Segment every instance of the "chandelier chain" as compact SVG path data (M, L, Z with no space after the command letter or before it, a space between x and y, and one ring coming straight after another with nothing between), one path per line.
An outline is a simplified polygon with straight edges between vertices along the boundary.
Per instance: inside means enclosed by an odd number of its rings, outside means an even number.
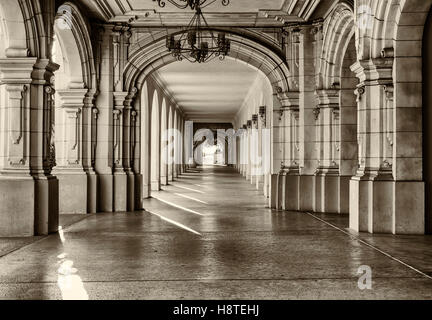
M180 9L185 9L189 7L191 8L189 9L195 10L198 8L204 8L219 0L152 0L153 2L157 2L159 7L163 8L167 5L165 1L167 1L173 5ZM221 2L223 6L227 6L230 4L230 0L221 0Z
M186 8L189 6L195 9L195 13L188 25L186 29L176 34L167 35L166 45L169 52L179 61L185 59L193 63L205 63L217 57L222 61L229 54L231 45L229 39L227 39L225 33L221 32L216 36L213 31L209 26L207 21L201 9L201 5L207 3L206 7L218 0L207 2L208 0L179 0L177 1L188 2L182 7ZM222 3L229 4L229 0L222 0ZM167 0L171 2L175 0Z

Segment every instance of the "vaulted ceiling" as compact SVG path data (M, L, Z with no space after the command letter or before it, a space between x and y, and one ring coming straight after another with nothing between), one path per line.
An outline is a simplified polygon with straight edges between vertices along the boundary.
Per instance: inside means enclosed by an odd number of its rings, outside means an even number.
M216 59L205 64L192 63L185 61L173 63L158 70L156 75L163 83L166 88L172 95L175 100L185 113L189 119L194 121L217 122L232 122L236 114L242 105L247 95L250 88L258 76L258 71L253 69L245 64L241 63L229 58L222 61Z
M222 62L218 60L204 64L192 64L188 62L179 62L171 64L162 68L155 73L179 105L190 119L196 121L208 121L231 122L241 106L259 72L235 60L227 59ZM278 44L277 36L274 40L271 35L274 29L276 35L280 32L280 28L291 22L302 22L322 17L329 7L334 4L335 0L230 0L229 6L223 6L221 0L217 0L203 10L206 20L210 26L237 28L251 32L257 31L264 40L270 37ZM167 0L163 0L167 5L163 8L159 7L156 1L150 0L78 0L86 11L95 18L107 23L118 23L127 24L136 30L136 34L150 33L161 28L171 29L188 25L194 13L188 8L183 10L177 8Z
M226 7L222 5L221 0L218 0L203 10L210 25L219 26L246 26L244 27L282 26L286 23L300 21L305 21L311 19L317 8L324 2L330 2L333 0L230 0L230 5ZM94 16L106 22L119 23L128 23L132 26L180 26L187 25L193 14L190 9L180 10L166 0L166 7L160 8L157 3L152 0L79 0Z

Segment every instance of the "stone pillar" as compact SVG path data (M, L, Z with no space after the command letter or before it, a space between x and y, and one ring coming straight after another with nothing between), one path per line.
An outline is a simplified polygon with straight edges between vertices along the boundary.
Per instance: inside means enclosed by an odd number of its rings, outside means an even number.
M113 33L108 29L101 35L100 50L100 89L100 93L96 99L97 111L94 115L95 121L94 154L94 165L98 175L98 211L105 212L112 212L114 209L113 205L114 201L113 170L113 142L112 140L114 127L113 124L114 117L113 112L114 103L113 94L113 71L114 67L113 54Z
M270 185L269 187L270 182L271 164L271 137L270 130L267 129L267 122L268 116L269 108L266 106L261 106L260 109L260 116L259 114L261 125L261 148L263 172L262 171L263 187L263 193L266 198L269 198L270 194Z
M84 101L88 92L88 89L68 89L57 92L61 105L57 106L56 129L57 141L56 145L57 159L57 165L54 170L54 173L57 177L59 181L59 209L61 214L86 214L88 211L88 183L86 171L84 169L84 159L83 154L88 144L83 143L87 133L84 129L85 124L88 124L88 117L90 114L90 125L92 113L88 109L84 110Z
M339 131L340 127L339 120L339 90L328 90L318 90L316 93L318 102L318 106L315 110L316 122L316 134L318 163L319 165L315 175L315 191L314 212L327 213L339 213L340 185L341 181L339 173L340 144Z
M168 152L168 157L171 161L168 166L168 183L173 181L173 169L174 163L173 165L172 161L174 158L173 141L174 143L175 137L172 135L177 133L174 132L173 123L173 113L174 107L172 107L168 113L168 128L169 132L168 139L169 139L168 144L169 145Z
M113 208L115 212L122 212L127 211L128 187L128 177L125 170L124 163L124 152L125 144L124 137L125 139L124 130L124 120L128 118L128 111L125 107L125 101L127 94L126 92L114 92L114 99L113 122L113 190L114 199Z
M54 90L52 84L53 74L59 67L45 59L29 58L7 58L0 60L0 75L1 79L0 90L1 101L0 106L0 120L2 124L0 132L0 186L2 207L0 209L0 237L20 237L46 234L58 231L58 180L50 174L55 162L55 152L53 136L54 112Z
M160 173L161 185L164 186L168 185L168 135L167 135L169 106L164 105L166 106L162 106L161 115L161 141L160 164Z
M136 174L133 169L133 156L134 158L133 150L136 137L136 119L137 113L134 109L133 104L134 104L134 100L138 92L138 88L133 88L127 96L125 100L124 114L123 119L123 165L127 178L127 211L134 211L136 202L135 199L137 183Z
M284 146L283 139L283 128L281 128L281 124L283 120L284 111L280 101L277 93L274 93L273 98L273 111L271 125L272 141L271 146L272 144L272 154L271 175L269 179L270 183L270 195L269 204L270 208L275 209L281 209L281 182L280 177L281 169L283 166L283 150Z
M314 44L315 38L312 32L312 27L303 27L300 33L299 68L299 85L300 91L299 100L300 110L299 123L300 129L300 175L299 190L300 200L299 207L300 211L312 211L315 196L314 183L314 177L317 166L315 133L316 127L314 111L315 107L315 65Z
M255 173L254 171L255 179L255 186L257 190L260 190L263 183L264 177L264 165L265 163L263 155L263 135L265 128L262 127L263 123L259 119L259 115L253 115L253 123L255 127L256 133L256 148L255 155L256 153L256 158L254 166L255 166Z
M173 174L173 178L176 179L179 177L179 163L180 151L179 153L180 144L179 137L177 133L179 132L180 116L177 110L175 112L176 116L174 118L174 127L176 134L174 145L174 159Z
M36 211L35 206L36 201L35 183L31 174L31 162L32 151L36 157L40 146L33 151L30 147L33 139L31 129L31 88L33 68L36 62L37 58L26 58L14 59L0 59L0 95L2 99L0 103L1 138L0 189L1 193L0 224L0 237L29 236L34 236ZM35 124L37 124L38 116L39 111L35 113Z
M98 109L94 106L95 92L89 91L84 99L83 118L83 167L87 175L87 213L96 213L98 210L98 201L97 197L98 193L98 178L94 168L97 144L97 133Z
M287 125L285 136L286 141L285 148L286 151L284 165L285 178L284 185L284 200L282 204L283 210L292 211L299 211L299 185L300 181L299 172L299 106L298 93L294 92L290 94L290 106L286 108Z
M242 168L241 172L244 177L247 177L248 156L248 134L247 125L243 125L243 130L241 138L242 150L242 154L241 158Z
M402 151L397 149L398 127L394 120L400 120L395 115L395 108L393 98L393 60L392 50L384 50L382 58L360 61L353 65L352 69L360 80L357 91L358 99L358 114L359 168L356 176L352 178L350 185L350 229L374 233L413 234L421 234L425 233L424 224L424 183L420 181L396 180L398 171L395 167L395 161L399 159L398 154L410 153L411 150ZM421 145L416 148L421 150ZM398 135L403 136L403 132Z
M131 152L132 158L131 167L134 173L135 177L135 186L134 190L135 196L135 210L139 210L143 209L143 199L149 197L143 193L146 191L143 189L144 177L143 171L141 167L141 157L142 159L141 150L142 143L141 136L141 130L144 130L141 126L141 118L143 111L132 110L131 115L131 133L130 137L131 145ZM135 104L135 108L141 110L139 107L141 100L138 96Z

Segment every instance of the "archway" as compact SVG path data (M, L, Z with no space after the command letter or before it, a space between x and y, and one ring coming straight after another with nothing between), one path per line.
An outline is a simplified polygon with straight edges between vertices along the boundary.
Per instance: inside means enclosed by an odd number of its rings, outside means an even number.
M379 1L363 0L358 2L358 6L369 10L357 10L357 20L366 23L356 31L358 61L354 68L360 81L358 103L360 108L365 111L359 119L360 137L359 168L357 176L351 183L354 191L352 209L360 219L353 225L353 229L362 231L399 234L423 234L425 230L425 188L423 170L423 132L419 124L422 118L422 61L421 54L423 30L432 1L415 0L409 1ZM373 121L378 113L381 121Z
M340 83L340 94L339 103L340 107L339 126L335 129L337 130L335 140L336 144L335 149L338 154L337 158L339 163L339 167L340 181L338 193L338 213L349 214L349 181L355 175L358 168L358 139L357 135L358 113L355 91L359 82L350 68L357 60L355 44L355 38L353 35L348 43L343 56L340 74L341 74Z
M355 175L357 167L357 105L354 93L357 87L358 81L350 68L357 60L355 41L354 9L347 2L340 2L334 6L324 25L323 50L321 54L320 71L320 85L322 89L317 90L319 106L316 110L316 134L319 146L318 151L319 168L315 178L316 182L315 197L315 212L336 213L348 214L350 197L349 188L351 178Z
M74 4L67 2L60 6L55 20L52 59L61 67L55 74L55 136L56 158L56 166L53 173L59 178L59 207L60 213L68 214L77 213L93 213L97 211L97 179L92 160L94 156L93 134L94 128L94 107L93 102L96 95L96 75L89 28L86 21ZM74 193L74 197L69 196Z
M19 2L15 0L6 0L1 2L0 7L0 58L13 57L28 57L30 52L28 47L26 25L24 21L24 17Z
M54 15L53 8L42 8L40 1L29 1L8 0L0 2L0 72L1 76L0 95L2 102L0 106L0 115L2 126L0 137L2 147L0 151L0 172L2 176L0 187L3 198L0 214L0 236L23 236L44 235L58 230L58 180L51 174L54 157L52 145L52 126L53 90L52 86L53 72L59 67L50 60L51 28L50 23L45 23L44 18L50 14Z

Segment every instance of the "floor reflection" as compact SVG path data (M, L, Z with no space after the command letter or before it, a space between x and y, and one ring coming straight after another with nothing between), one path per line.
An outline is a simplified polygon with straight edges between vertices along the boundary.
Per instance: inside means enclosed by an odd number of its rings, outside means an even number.
M63 300L89 300L88 294L85 288L84 289L84 284L81 278L78 274L78 269L74 268L74 262L66 257L69 255L66 253L62 253L57 257L59 266L58 271L58 279L57 284L61 292ZM60 240L64 246L66 239L64 235L64 231L62 227L60 227L59 232Z

